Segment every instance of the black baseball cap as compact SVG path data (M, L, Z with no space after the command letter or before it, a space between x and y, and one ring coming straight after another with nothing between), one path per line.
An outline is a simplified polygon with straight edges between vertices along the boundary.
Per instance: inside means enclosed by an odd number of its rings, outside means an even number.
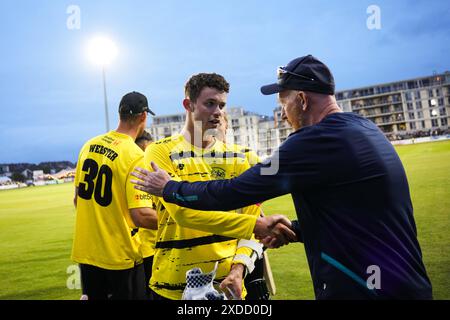
M266 85L261 87L261 91L264 95L268 95L280 92L286 90L295 90L308 91L326 94L333 95L335 91L335 87L334 78L331 72L327 66L319 60L311 55L300 57L290 61L285 67L278 67L278 79L277 83Z
M155 113L149 109L148 104L147 98L142 94L138 92L133 91L123 96L120 102L119 107L119 114L138 114L144 112L148 112L154 116L155 116Z

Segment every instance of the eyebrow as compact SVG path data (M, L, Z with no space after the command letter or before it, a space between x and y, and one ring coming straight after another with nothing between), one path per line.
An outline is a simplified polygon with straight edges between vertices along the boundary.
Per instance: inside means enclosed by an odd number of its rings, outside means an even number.
M207 99L205 102L214 102L224 106L226 105L226 102L223 102L219 100L212 98Z

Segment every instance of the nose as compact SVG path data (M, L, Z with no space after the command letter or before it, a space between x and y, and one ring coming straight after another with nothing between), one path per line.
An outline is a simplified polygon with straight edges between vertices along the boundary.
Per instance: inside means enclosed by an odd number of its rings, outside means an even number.
M223 116L223 111L218 105L214 108L213 115L216 118L221 118L219 117Z

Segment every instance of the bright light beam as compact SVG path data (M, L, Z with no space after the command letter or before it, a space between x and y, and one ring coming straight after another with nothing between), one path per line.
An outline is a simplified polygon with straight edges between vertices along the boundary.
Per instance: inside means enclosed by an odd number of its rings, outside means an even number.
M93 64L101 66L105 66L110 64L114 60L117 55L118 51L117 47L114 42L110 39L102 36L98 36L91 39L88 44L87 50L87 54L89 59Z

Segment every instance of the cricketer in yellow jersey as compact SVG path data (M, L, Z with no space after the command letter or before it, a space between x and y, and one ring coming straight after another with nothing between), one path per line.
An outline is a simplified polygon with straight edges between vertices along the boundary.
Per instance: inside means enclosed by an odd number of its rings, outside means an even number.
M157 229L157 218L149 195L136 190L130 182L130 174L137 165L143 164L143 151L133 142L141 134L146 126L147 112L151 112L146 97L140 93L132 92L122 98L119 108L120 119L117 129L91 139L82 148L79 154L75 182L75 192L74 203L77 211L72 253L72 259L80 265L83 293L87 295L89 300L104 299L145 299L145 290L144 273L140 241L136 234L137 227Z
M228 296L245 297L245 290L242 286L245 272L254 267L252 257L262 250L260 244L254 240L238 241L237 235L241 235L246 239L251 239L260 211L259 207L254 205L242 209L238 212L207 212L191 210L167 203L161 198L155 198L158 215L158 226L152 275L150 283L154 299L181 299L185 283L186 271L198 266L205 272L210 272L219 261L216 277L221 280L221 287ZM218 128L229 88L228 84L222 76L215 74L199 74L190 78L185 87L185 97L183 105L186 110L186 123L181 133L158 141L147 148L145 155L145 164L148 168L151 161L169 173L173 179L191 181L201 181L236 177L250 167L245 155L237 152L211 136L211 131Z

